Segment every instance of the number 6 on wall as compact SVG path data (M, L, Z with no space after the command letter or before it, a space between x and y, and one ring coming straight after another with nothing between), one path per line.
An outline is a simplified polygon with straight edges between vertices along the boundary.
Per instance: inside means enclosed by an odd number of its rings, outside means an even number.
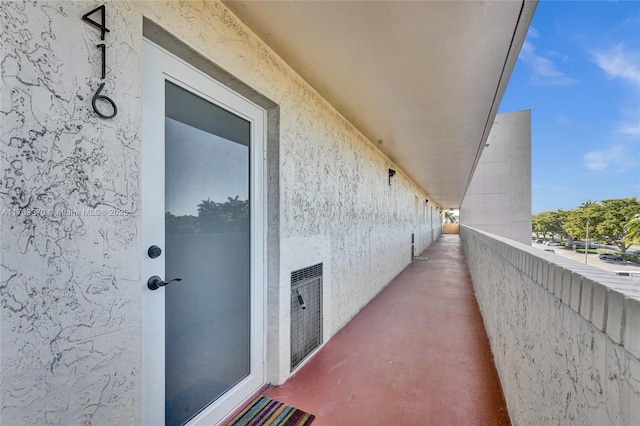
M105 119L109 119L114 118L117 114L118 110L116 105L112 99L105 95L100 94L106 84L102 82L98 89L94 95L92 99L92 105L94 110L96 114ZM100 112L97 107L96 104L98 100L102 100L110 103L113 109L113 113L110 115L106 115Z

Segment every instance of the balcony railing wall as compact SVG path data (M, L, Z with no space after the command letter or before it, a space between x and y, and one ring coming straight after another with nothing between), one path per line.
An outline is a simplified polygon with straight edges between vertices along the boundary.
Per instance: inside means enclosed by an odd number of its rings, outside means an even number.
M462 225L461 236L478 301L489 338L512 422L516 425L538 424L625 425L637 424L640 414L640 285L632 280L506 239Z

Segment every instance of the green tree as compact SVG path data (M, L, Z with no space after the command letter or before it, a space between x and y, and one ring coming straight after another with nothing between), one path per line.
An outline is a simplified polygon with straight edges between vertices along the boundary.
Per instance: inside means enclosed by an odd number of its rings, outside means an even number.
M536 214L532 216L532 233L533 231L536 235L536 239L540 237L540 233L544 232L542 221L540 216L541 212L540 214Z
M636 215L640 214L640 201L635 197L629 198L602 200L601 205L601 220L596 226L596 234L603 240L610 244L615 244L624 254L631 244L627 241L631 233L630 224Z
M589 200L577 208L567 212L565 220L563 224L563 229L573 238L582 239L586 239L586 233L587 223L589 223L589 234L590 240L600 239L600 237L597 233L596 228L597 224L602 220L601 206Z
M640 243L640 202L636 197L628 198L603 200L599 203L588 200L575 209L565 211L561 209L551 212L543 212L532 216L532 224L534 232L539 233L557 235L571 239L586 239L587 224L589 224L589 240L604 241L605 243L616 245L624 254L631 244Z
M457 217L454 212L448 211L446 212L445 213L445 222L448 223L457 223Z
M165 223L167 235L179 235L203 233L244 232L249 230L249 200L240 200L238 195L234 197L228 197L226 202L220 203L208 199L203 201L197 205L198 216L187 215L177 216L168 211L165 214Z
M165 214L165 223L166 231L168 235L181 235L194 234L198 233L198 221L196 216L187 215L181 216L177 216L168 211Z
M626 243L631 245L632 244L636 244L640 243L640 214L636 214L627 224L628 229L627 234Z
M201 233L210 232L239 232L248 230L249 212L249 200L239 200L239 196L233 197L228 197L226 202L220 203L207 199L198 204L198 216L199 230Z
M560 242L565 238L571 239L571 235L565 230L564 225L568 216L568 212L562 209L558 209L558 210L550 212L548 216L549 224L549 230L552 234L552 239L555 239L555 235L560 235Z
M553 212L542 212L536 215L535 216L535 221L538 232L542 232L543 238L546 238L547 234L551 234L553 236L554 219L552 213Z

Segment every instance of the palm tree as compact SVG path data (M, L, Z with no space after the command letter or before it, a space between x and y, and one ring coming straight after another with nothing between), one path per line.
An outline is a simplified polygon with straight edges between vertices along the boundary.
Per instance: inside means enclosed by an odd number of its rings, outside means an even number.
M457 223L457 217L454 212L448 211L446 212L445 213L445 222L448 223Z
M625 242L628 244L633 244L640 243L640 214L636 214L627 224L628 230L628 234Z

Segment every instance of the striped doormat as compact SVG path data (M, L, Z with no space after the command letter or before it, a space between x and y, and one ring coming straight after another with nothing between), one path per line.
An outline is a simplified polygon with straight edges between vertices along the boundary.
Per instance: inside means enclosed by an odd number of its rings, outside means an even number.
M263 396L260 396L255 399L244 409L228 422L225 426L306 426L310 425L316 416Z

